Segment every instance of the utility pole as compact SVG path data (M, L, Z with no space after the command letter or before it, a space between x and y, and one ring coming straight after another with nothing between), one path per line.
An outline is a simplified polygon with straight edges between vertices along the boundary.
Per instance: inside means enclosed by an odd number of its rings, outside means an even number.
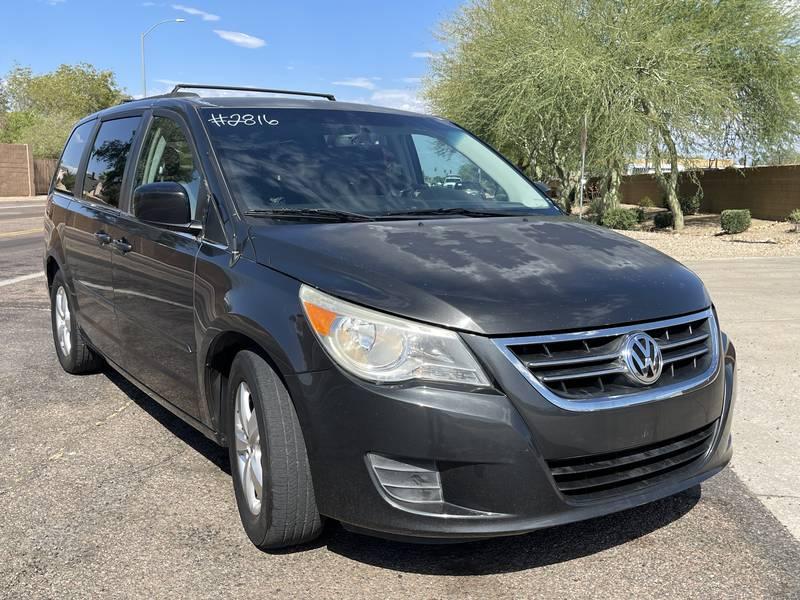
M584 181L585 181L585 160L587 148L588 126L588 116L585 112L583 126L581 132L581 163L579 187L579 219L582 219L583 215Z

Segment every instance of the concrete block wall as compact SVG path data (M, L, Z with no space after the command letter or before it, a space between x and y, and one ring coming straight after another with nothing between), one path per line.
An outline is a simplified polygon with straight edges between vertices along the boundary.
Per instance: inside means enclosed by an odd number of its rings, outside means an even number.
M33 161L29 146L25 144L0 144L0 196L31 196L35 194Z
M773 220L785 220L793 209L800 208L800 165L783 165L740 169L706 170L699 172L698 176L704 193L700 211L710 213L719 213L726 209L748 208L754 218ZM623 177L621 187L622 201L629 204L638 204L645 195L650 198L656 206L663 206L663 194L653 175L634 175ZM679 196L692 196L698 188L687 174L682 174L679 184Z

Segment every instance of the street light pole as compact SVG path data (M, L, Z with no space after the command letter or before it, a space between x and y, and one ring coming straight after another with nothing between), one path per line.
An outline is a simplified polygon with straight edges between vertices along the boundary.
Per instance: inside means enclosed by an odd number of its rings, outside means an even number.
M142 88L143 92L143 97L147 97L146 78L145 55L145 37L158 26L167 23L184 23L186 19L178 18L176 19L166 19L155 24L140 35L141 65Z

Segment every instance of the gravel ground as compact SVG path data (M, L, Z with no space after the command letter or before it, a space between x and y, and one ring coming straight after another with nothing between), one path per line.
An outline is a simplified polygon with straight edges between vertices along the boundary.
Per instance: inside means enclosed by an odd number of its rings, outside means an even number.
M719 215L701 214L686 217L686 226L683 232L677 233L671 230L659 231L621 231L621 233L651 246L667 254L680 261L700 260L713 258L800 256L800 233L793 231L793 226L786 222L778 222L754 219L749 230L740 234L729 235L722 232L719 223Z

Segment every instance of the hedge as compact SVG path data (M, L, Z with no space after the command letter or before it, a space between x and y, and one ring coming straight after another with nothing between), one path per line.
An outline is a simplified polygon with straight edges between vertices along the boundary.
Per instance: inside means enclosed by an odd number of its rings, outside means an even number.
M733 234L744 232L751 226L751 215L749 209L729 209L722 211L720 219L721 227L726 233Z
M665 228L672 227L674 222L673 213L671 212L661 212L654 215L654 226L659 229L663 229Z

